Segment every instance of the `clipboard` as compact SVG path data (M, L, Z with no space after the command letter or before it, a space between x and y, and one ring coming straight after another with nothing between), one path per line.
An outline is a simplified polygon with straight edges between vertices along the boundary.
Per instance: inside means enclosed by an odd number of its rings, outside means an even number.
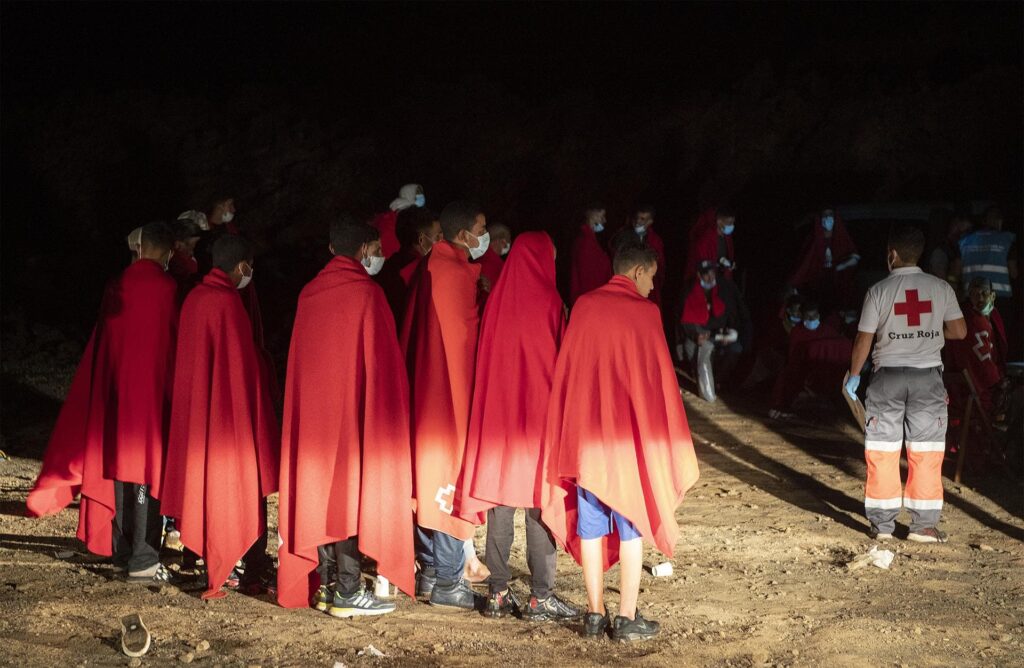
M849 370L844 377L842 385L840 389L842 395L862 432L866 432L866 415L864 406L859 398L851 398L846 389L846 385L850 377Z

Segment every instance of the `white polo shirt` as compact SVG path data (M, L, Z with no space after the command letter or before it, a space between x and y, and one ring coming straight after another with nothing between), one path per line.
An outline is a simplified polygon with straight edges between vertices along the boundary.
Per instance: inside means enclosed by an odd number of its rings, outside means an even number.
M872 360L875 368L886 367L903 367L928 368L941 366L941 350L944 344L943 329L944 322L963 318L955 293L947 282L924 272L917 266L893 269L888 277L872 286L866 294L858 327L858 331L876 334Z

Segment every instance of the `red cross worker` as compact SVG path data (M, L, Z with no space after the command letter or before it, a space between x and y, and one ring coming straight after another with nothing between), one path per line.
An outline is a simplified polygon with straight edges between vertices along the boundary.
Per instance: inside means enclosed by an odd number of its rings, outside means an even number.
M870 523L872 537L881 540L892 539L896 520L902 508L906 508L911 518L908 539L918 542L947 542L946 534L938 529L943 503L941 474L947 423L947 395L942 381L941 352L945 339L958 340L966 336L966 323L950 284L924 272L916 265L924 249L924 234L910 225L893 228L888 241L889 276L871 287L866 294L853 348L847 392L855 397L861 373L870 352L873 369L865 400L865 453L868 471L865 489L865 513ZM909 470L904 489L900 473L900 455L905 443Z

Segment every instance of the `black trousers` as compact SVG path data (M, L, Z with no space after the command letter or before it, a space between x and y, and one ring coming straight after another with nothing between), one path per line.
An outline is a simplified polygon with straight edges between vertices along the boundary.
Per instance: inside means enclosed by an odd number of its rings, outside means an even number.
M540 521L540 509L526 509L527 562L531 573L531 594L539 599L547 598L552 592L556 570L556 547L555 542L549 531ZM490 593L498 593L504 591L511 576L508 565L511 547L514 539L514 520L515 508L504 506L498 506L488 510L485 562L491 574L488 583Z
M148 486L115 481L115 515L112 528L112 543L113 561L116 565L126 568L129 573L144 571L159 563L159 552L162 533L162 520L159 510L159 502L148 495Z
M339 594L343 596L350 596L359 590L361 583L361 557L358 547L358 537L351 537L345 540L318 547L318 555L319 559L318 572L321 584L331 586Z

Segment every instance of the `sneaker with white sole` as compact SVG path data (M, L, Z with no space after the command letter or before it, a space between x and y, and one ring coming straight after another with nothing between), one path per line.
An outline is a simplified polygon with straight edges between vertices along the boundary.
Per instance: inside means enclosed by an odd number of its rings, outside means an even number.
M892 540L894 535L890 532L883 532L873 525L872 525L869 532L870 537L874 540L885 541Z
M929 527L908 534L908 540L921 543L945 543L949 540L947 534L934 527Z
M395 603L382 601L373 594L364 589L360 589L352 595L344 596L336 592L332 604L328 610L329 615L340 618L348 618L360 616L374 616L386 614L394 611L397 607Z

